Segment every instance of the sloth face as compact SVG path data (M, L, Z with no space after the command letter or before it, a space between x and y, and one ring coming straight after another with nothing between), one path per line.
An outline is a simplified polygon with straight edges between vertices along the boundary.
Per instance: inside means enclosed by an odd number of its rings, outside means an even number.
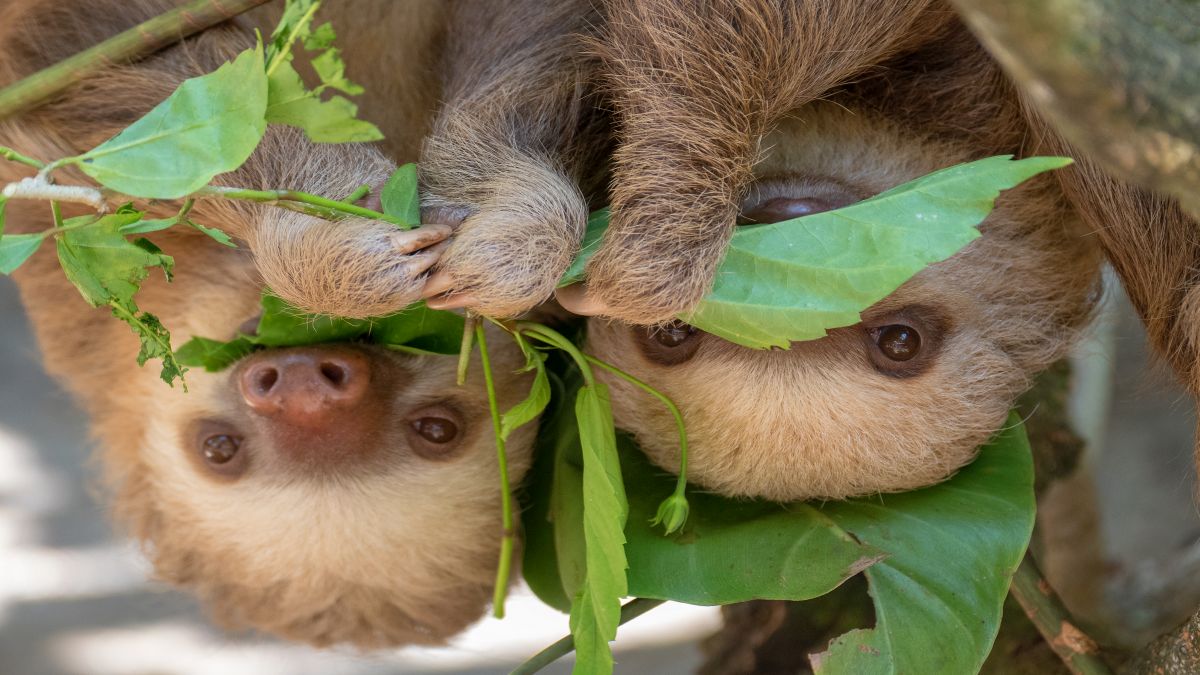
M1087 315L1098 264L1096 256L1047 180L1038 180L1005 194L982 227L983 236L951 259L929 267L862 314L862 323L829 331L823 339L793 344L790 350L758 351L736 345L679 322L653 328L593 319L588 326L589 351L659 388L682 408L689 436L689 480L724 494L784 500L834 498L915 488L943 480L974 457L977 447L999 428L1016 396L1028 387L1031 376L1060 356ZM970 149L936 141L863 114L823 104L806 107L763 142L767 155L757 168L757 181L744 199L740 223L766 223L839 208L943 167L979 158ZM652 460L668 470L679 469L672 417L641 391L609 376L617 425L633 433Z
M438 644L481 616L490 598L501 535L499 478L481 371L471 371L466 386L456 386L454 357L408 355L361 343L257 351L221 373L191 369L186 375L188 394L159 382L153 363L142 369L135 363L136 345L101 312L92 325L64 330L68 313L35 300L39 297L71 297L51 259L30 269L23 288L41 334L48 365L82 396L103 442L102 461L114 493L117 520L142 542L159 578L197 593L223 625L253 628L320 645L345 642L368 648L411 643ZM159 244L176 256L178 275L171 285L148 280L138 304L160 316L178 344L193 335L226 339L254 324L261 290L248 255L212 246L203 238L168 234ZM511 341L495 337L491 351L503 407L511 406L528 391L529 380L513 373L524 361ZM528 468L534 431L531 425L509 438L510 477L517 483Z

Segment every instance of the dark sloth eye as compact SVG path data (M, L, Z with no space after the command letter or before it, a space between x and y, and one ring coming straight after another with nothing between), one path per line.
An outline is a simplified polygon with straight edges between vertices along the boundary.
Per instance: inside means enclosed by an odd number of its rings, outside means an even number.
M632 327L633 334L643 353L649 360L662 365L676 365L690 359L696 352L704 334L693 326L679 321L675 321L665 326L649 327Z
M446 403L437 403L424 406L408 415L405 427L409 447L418 456L424 459L438 461L450 460L460 456L467 445L464 432L466 428L463 417L458 408Z
M458 427L454 422L448 419L439 417L423 417L412 422L412 426L418 435L431 443L438 444L445 444L454 440L458 433Z
M221 434L206 438L203 443L202 454L205 460L211 464L223 465L233 460L240 449L241 439L235 436Z
M249 458L245 446L245 437L230 423L220 420L209 419L195 422L191 427L189 443L196 465L208 474L227 479L233 479L243 475L249 466Z
M918 355L921 349L921 337L917 330L908 325L896 324L873 329L873 338L881 353L889 359L900 362L909 361Z
M807 176L789 175L762 179L753 186L743 204L741 213L737 221L738 225L769 224L838 209L859 201L859 197L837 181Z

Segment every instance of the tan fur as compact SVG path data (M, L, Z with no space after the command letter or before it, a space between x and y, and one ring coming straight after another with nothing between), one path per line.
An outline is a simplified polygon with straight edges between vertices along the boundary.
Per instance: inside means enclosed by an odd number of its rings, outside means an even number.
M189 394L162 384L153 365L137 368L135 336L105 310L89 310L59 270L52 247L45 247L15 275L49 370L68 386L91 415L118 520L143 544L158 577L198 593L221 624L237 628L251 627L318 645L349 643L365 648L442 642L482 615L491 593L501 534L499 479L481 373L474 367L465 387L455 387L453 357L415 356L364 347L373 363L391 373L394 386L376 404L380 427L373 462L354 471L318 475L284 470L279 447L249 422L230 370L212 375L193 368L187 375ZM410 287L400 257L387 245L393 228L351 220L333 224L260 206L203 201L194 211L197 221L234 233L244 245L233 251L191 231L150 235L177 263L174 284L152 275L137 298L140 307L161 317L179 343L194 335L228 340L256 312L263 283L308 308L342 313L379 313L401 302ZM220 26L143 62L107 71L53 103L0 126L0 142L43 157L65 155L97 143L166 96L181 79L210 69L252 42L244 26ZM162 9L164 2L9 3L0 17L0 62L5 82ZM314 146L290 130L273 130L246 168L223 180L248 187L285 186L340 198L364 182L382 181L393 165L370 146ZM236 481L216 480L194 459L195 447L186 430L192 422L215 417L243 424L251 468ZM445 461L424 460L410 449L404 430L409 412L436 401L456 407L466 420L464 451ZM511 406L528 390L529 376L513 374L522 361L512 342L496 334L490 345L503 407ZM51 228L45 204L14 202L8 208L9 226L18 232ZM509 477L517 483L529 467L533 430L527 426L509 438ZM2 181L23 174L4 162Z
M447 100L422 151L423 203L432 221L460 225L454 240L438 266L452 282L448 291L473 296L473 309L492 316L512 316L528 310L550 297L556 282L577 252L588 214L587 194L596 175L606 134L591 93L594 65L585 57L582 40L597 17L589 2L536 3L505 0L480 13L476 4L452 2L444 89Z
M1064 354L1088 316L1097 281L1098 253L1052 178L1043 177L1004 195L982 227L983 236L954 257L925 270L863 314L865 323L916 306L933 308L948 319L931 367L912 378L897 378L878 371L867 356L870 345L862 325L832 330L825 339L795 344L788 351L753 351L705 334L693 359L671 367L652 362L637 345L643 330L598 318L589 322L588 346L596 355L649 382L671 397L684 412L690 443L689 480L725 494L776 499L832 498L909 489L941 481L962 466L1002 423L1016 396L1028 387L1031 376ZM751 178L821 177L846 185L865 197L940 168L998 153L1020 151L1027 140L1024 118L1013 94L989 59L958 25L939 41L873 67L855 85L825 94L835 100L793 108L760 143L761 155ZM678 471L678 450L671 416L642 391L610 377L617 425L632 432L656 464ZM724 161L728 154L696 159L692 152L718 152L713 148L693 148L678 158L665 156L644 156L637 176ZM614 188L635 203L658 200L652 183L634 182ZM693 196L718 193L730 199L719 172L703 190L699 177L690 187ZM675 129L675 135L710 134L713 123L703 119L691 130ZM639 240L630 235L631 265L643 255ZM658 268L666 283L679 284L678 270ZM625 282L635 294L650 281ZM729 112L717 108L711 115L726 120ZM681 71L701 66L680 60Z

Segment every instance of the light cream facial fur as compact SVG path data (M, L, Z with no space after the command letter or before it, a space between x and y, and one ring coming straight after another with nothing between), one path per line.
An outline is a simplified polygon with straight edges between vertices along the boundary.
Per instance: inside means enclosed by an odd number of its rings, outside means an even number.
M1050 180L1041 178L1001 196L996 209L980 228L984 235L949 260L930 266L863 314L864 324L832 330L825 339L794 344L789 351L754 351L704 334L693 358L671 367L649 360L637 343L646 330L600 319L589 322L588 347L592 353L653 384L682 408L689 436L689 480L724 494L782 500L829 498L904 490L941 481L973 458L978 446L1000 427L1017 394L1027 388L1031 376L1062 355L1087 315L1097 274L1098 256ZM831 104L816 104L802 108L763 141L764 156L755 169L757 177L795 177L799 197L810 178L834 180L865 197L947 166L978 158L968 148L932 138L867 113L849 111ZM936 315L943 326L923 336L923 348L937 350L929 366L915 376L899 377L879 371L872 363L866 326L904 322L910 307ZM678 470L678 448L671 416L647 394L610 376L617 425L632 432L653 461L670 470Z

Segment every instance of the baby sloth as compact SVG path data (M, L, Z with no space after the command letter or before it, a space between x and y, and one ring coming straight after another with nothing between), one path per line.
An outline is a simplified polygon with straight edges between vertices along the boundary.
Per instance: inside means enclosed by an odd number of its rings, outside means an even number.
M218 621L232 628L250 627L318 645L351 643L364 648L442 642L481 616L490 598L500 549L500 484L481 372L472 370L464 387L456 386L453 357L410 355L360 343L258 351L220 374L193 368L186 375L187 392L166 387L153 368L136 366L137 339L105 310L87 310L47 245L15 275L49 370L70 388L92 419L118 521L143 544L158 578L189 589L206 601ZM401 232L381 222L354 219L333 223L275 208L200 200L191 217L235 236L239 249L226 248L192 230L155 233L149 237L176 260L174 284L155 274L136 297L139 307L158 316L180 342L193 335L225 339L254 328L264 284L313 309L350 306L363 310L402 306L416 298L435 253L420 248L446 238L446 227ZM158 103L185 78L211 71L254 43L252 30L226 23L137 64L108 69L42 107L0 123L0 143L48 159L78 154L114 134ZM108 0L85 3L11 3L0 10L0 85L55 62L70 52L171 7L171 2ZM396 166L369 145L315 145L293 130L272 128L249 163L223 180L232 185L298 189L342 200L362 184L380 186ZM529 388L527 376L513 374L524 360L510 340L491 341L501 408L511 407ZM9 232L42 231L53 226L46 203L11 202L7 214ZM393 106L393 158L413 159L419 135L401 133L422 121ZM530 465L532 426L514 432L508 443L510 478L517 484ZM29 174L28 169L0 161L0 183ZM401 44L423 45L419 33ZM176 207L165 206L154 217L168 216Z
M843 497L915 488L940 481L971 460L979 446L1001 426L1016 396L1028 387L1031 376L1062 355L1076 329L1086 319L1097 272L1098 258L1049 178L1040 178L1004 195L981 228L982 236L949 260L930 266L862 314L861 324L832 330L822 339L792 344L789 350L760 351L738 346L679 322L652 328L593 318L588 325L588 350L653 385L677 402L685 418L689 439L688 478L726 495L763 497L779 501ZM822 103L801 108L763 141L769 151L755 169L755 180L741 208L741 223L768 223L845 206L940 168L978 158L970 147L938 139L865 110ZM643 391L611 376L615 421L633 434L646 453L660 466L677 472L679 460L673 419Z

